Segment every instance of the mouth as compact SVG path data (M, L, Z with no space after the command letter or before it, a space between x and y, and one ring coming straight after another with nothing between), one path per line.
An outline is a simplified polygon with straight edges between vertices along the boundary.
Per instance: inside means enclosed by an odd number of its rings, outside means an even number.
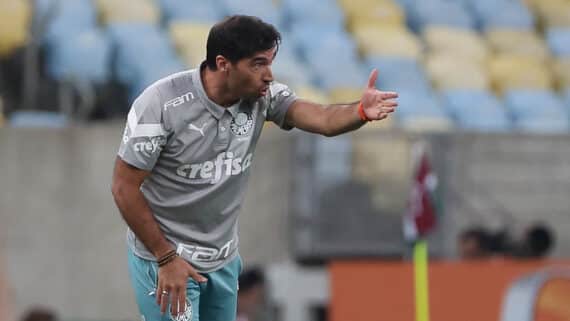
M266 86L262 87L260 91L259 90L260 96L265 96L267 93L269 89L269 86Z

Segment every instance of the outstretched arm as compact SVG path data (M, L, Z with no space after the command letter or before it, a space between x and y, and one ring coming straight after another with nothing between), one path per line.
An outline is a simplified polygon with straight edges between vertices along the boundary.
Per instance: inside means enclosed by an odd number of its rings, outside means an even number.
M359 102L341 104L323 105L303 100L298 100L293 103L286 114L286 121L289 125L309 132L321 134L327 136L334 136L357 129L369 121L381 120L387 118L389 114L393 112L397 106L397 93L380 91L375 88L375 85L378 74L378 70L373 70L369 78L368 83Z

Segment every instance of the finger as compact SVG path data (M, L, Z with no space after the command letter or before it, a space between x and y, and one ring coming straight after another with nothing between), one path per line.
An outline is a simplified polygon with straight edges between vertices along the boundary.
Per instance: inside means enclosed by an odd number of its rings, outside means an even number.
M161 299L161 309L160 307L161 314L164 314L166 311L168 303L169 294L170 294L167 289L166 291L168 292L163 292L166 290L164 290L160 293Z
M398 98L398 93L394 92L392 92L378 91L380 98L384 100L389 99L391 99Z
M178 315L182 314L186 312L186 287L182 287L179 292L178 299L178 305L179 303L178 311Z
M179 290L176 288L175 287L169 295L170 299L170 311L171 315L175 317L178 316L178 311L180 310L179 305Z
M394 107L384 107L380 109L381 111L381 113L388 113L386 114L392 113L396 110L395 109Z
M156 289L155 295L156 303L156 304L160 306L161 304L162 290L162 286L159 284Z
M369 77L368 84L367 88L375 88L376 83L378 75L378 71L377 69L373 69Z
M390 99L391 100L386 100L381 103L382 106L385 107L394 107L398 106L398 102L396 100Z
M207 282L207 278L201 275L193 269L191 269L190 273L190 277L196 281L201 283L206 282Z

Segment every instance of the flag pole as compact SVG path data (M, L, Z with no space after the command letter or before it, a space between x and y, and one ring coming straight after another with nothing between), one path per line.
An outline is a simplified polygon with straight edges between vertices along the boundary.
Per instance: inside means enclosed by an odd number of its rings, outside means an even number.
M428 273L428 246L427 241L423 239L419 239L414 243L413 254L415 293L415 301L416 321L429 321L429 296Z

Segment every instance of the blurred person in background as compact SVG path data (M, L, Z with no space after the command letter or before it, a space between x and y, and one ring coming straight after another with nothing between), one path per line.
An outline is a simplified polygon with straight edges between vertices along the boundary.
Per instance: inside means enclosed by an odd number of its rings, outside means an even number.
M59 319L58 318L55 312L50 309L42 307L33 307L26 312L21 319L21 321L56 321Z
M507 258L530 259L543 258L551 251L555 243L555 238L553 230L545 224L541 223L534 223L525 227L521 234L513 232L508 228L504 228L497 231L490 231L481 227L474 227L464 230L460 235L458 239L458 246L459 256L464 259L499 258Z
M480 259L489 257L491 253L489 247L489 234L484 228L480 227L471 227L461 232L458 238L458 247L459 257L462 259Z
M523 258L542 258L548 255L555 243L555 238L554 233L550 227L542 223L536 223L528 226L524 232L521 240L514 244L512 254L514 257Z
M397 93L379 91L375 87L378 72L373 69L359 101L345 104L323 105L300 99L285 85L274 81L271 66L278 52L281 36L275 28L255 17L238 15L229 17L213 26L209 33L206 46L206 59L198 69L181 72L159 80L145 90L135 101L129 112L114 169L112 192L116 203L128 226L129 266L132 283L141 314L146 321L173 319L219 321L236 320L238 275L242 265L238 250L237 220L249 175L256 144L266 121L272 121L284 130L295 128L326 136L334 136L357 129L368 122L385 119L397 106ZM169 306L170 315L163 316Z
M237 307L237 317L236 321L254 321L265 301L265 278L262 270L254 267L254 268L247 269L242 272L239 277L239 285Z

